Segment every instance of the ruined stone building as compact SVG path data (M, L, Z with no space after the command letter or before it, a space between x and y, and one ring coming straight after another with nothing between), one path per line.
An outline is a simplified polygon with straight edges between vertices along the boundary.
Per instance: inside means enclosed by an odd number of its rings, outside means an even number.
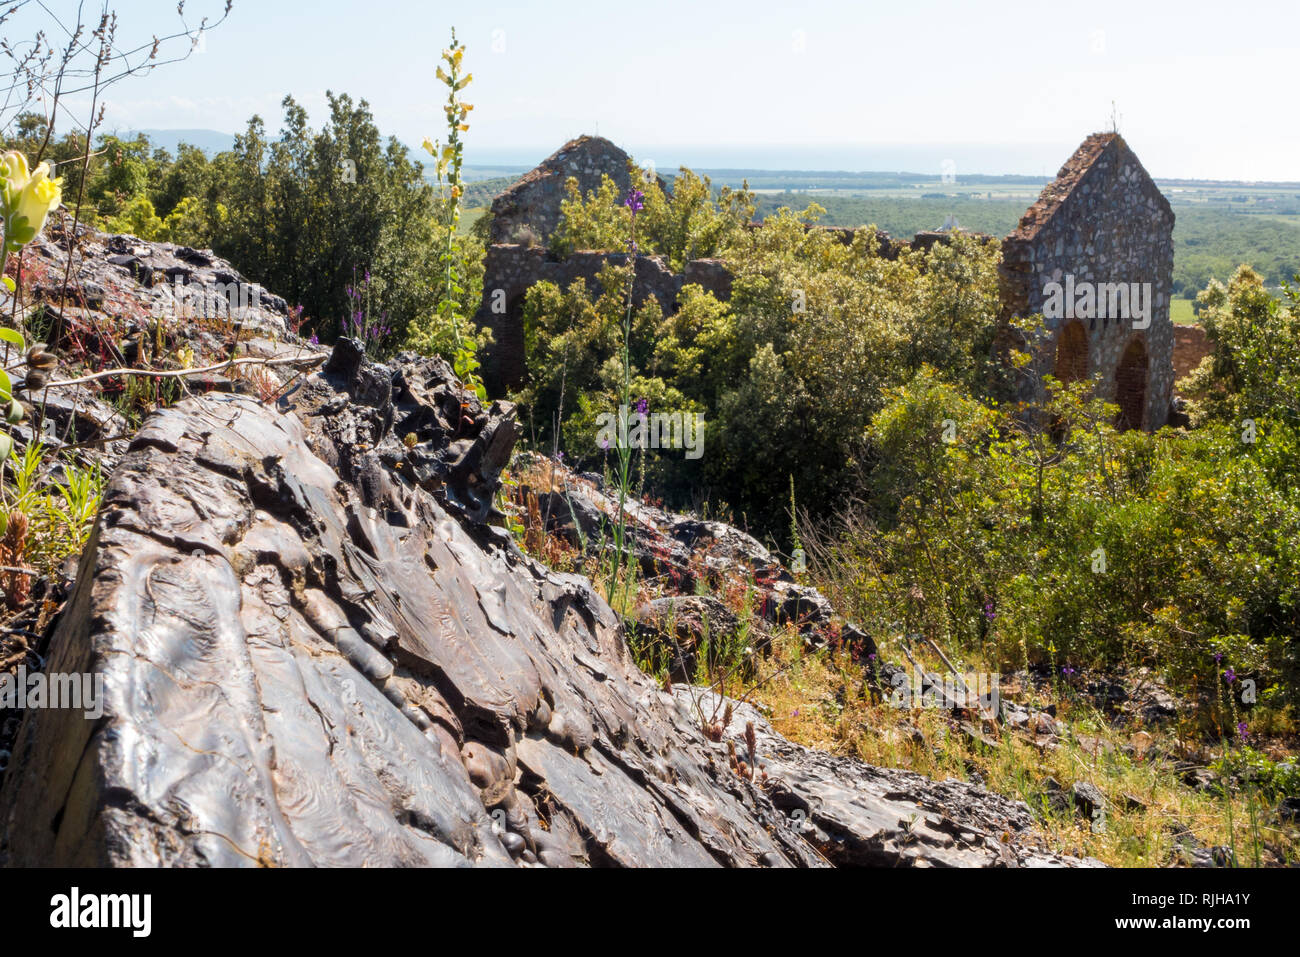
M1174 212L1125 141L1116 132L1089 136L1021 219L1018 228L1003 240L1000 273L1004 318L1043 314L1046 335L1034 351L1033 375L1025 383L1021 398L1034 398L1042 389L1042 376L1049 373L1065 383L1099 375L1099 394L1120 406L1120 426L1154 430L1167 422L1174 379L1174 332L1169 310L1172 286Z
M1068 382L1098 376L1101 395L1119 406L1122 426L1155 429L1167 422L1172 388L1174 335L1169 313L1172 285L1174 212L1118 133L1089 136L1004 240L1000 275L1004 330L1013 317L1043 313L1045 330L1030 351L1034 358L1020 396L1027 401L1040 395L1046 373ZM492 243L485 260L484 299L474 321L494 330L495 342L484 360L484 379L495 395L521 383L525 375L522 310L525 293L536 282L546 278L564 287L578 277L592 284L605 260L621 260L623 253L579 252L559 261L543 245L559 223L565 180L574 175L585 195L607 174L625 191L630 183L627 154L606 139L583 136L568 143L501 194L493 203ZM658 258L638 257L637 303L652 293L671 312L683 286L696 282L725 300L730 294L730 273L719 260L695 260L675 274ZM891 255L907 245L926 248L951 234L933 231L918 234L910 243L881 234L882 254ZM833 230L850 242L854 230L838 228Z
M629 155L604 137L581 136L570 141L497 196L492 205L491 240L493 244L528 244L529 237L544 242L560 223L560 205L565 196L565 183L570 176L575 178L583 195L600 187L603 176L609 175L624 194L629 188L631 180L627 166Z

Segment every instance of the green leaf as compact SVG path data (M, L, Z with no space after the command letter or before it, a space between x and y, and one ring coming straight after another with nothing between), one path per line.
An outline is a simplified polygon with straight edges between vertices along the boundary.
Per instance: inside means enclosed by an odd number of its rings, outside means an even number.
M17 400L11 399L7 411L7 419L10 424L16 424L22 420L24 413L23 406Z
M7 400L12 397L12 383L8 373L0 368L0 401Z
M8 458L12 451L13 445L13 439L7 434L0 433L0 463Z
M12 293L16 290L16 285L13 279L5 275L1 280L5 289Z
M0 327L0 341L7 342L15 346L22 351L25 347L25 341L22 335L17 330L5 327ZM9 286L13 285L10 279L5 285ZM7 281L9 277L5 277Z

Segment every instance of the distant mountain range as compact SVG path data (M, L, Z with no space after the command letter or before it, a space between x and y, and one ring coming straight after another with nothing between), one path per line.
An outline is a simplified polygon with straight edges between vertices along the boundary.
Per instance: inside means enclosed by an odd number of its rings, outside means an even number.
M113 133L123 139L133 139L140 134L145 135L154 146L166 149L174 155L180 143L185 143L202 149L206 154L211 155L233 148L236 136L208 129L141 129Z

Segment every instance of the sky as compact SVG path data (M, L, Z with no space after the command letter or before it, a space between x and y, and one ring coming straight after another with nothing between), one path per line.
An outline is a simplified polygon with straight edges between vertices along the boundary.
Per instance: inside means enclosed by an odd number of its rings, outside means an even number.
M958 173L1052 174L1088 133L1111 128L1112 119L1154 177L1300 180L1300 122L1296 122L1296 64L1300 57L1300 4L1297 0L1157 3L1135 0L1063 4L1050 0L986 3L897 0L694 2L415 2L411 0L236 0L231 14L188 60L115 85L106 102L106 128L241 130L254 112L277 130L282 96L292 94L320 123L327 89L368 100L381 131L413 144L440 135L442 90L432 74L454 24L474 78L465 96L475 106L467 139L468 164L533 164L579 133L599 133L662 169L676 166L925 171L950 161ZM169 32L176 22L174 0L126 0L118 3L121 42ZM187 0L186 19L221 13L222 0ZM0 29L12 43L25 35L31 7ZM67 0L43 0L51 11L67 10Z

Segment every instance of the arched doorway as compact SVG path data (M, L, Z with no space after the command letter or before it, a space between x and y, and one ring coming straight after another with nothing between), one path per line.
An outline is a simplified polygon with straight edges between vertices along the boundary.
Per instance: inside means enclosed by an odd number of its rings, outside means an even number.
M1068 323L1062 330L1058 338L1054 374L1061 383L1066 384L1086 379L1089 374L1089 348L1087 334L1082 323L1076 320Z
M1140 428L1144 425L1148 367L1148 357L1142 338L1134 338L1125 349L1116 370L1116 401L1120 409L1116 424L1120 429Z

